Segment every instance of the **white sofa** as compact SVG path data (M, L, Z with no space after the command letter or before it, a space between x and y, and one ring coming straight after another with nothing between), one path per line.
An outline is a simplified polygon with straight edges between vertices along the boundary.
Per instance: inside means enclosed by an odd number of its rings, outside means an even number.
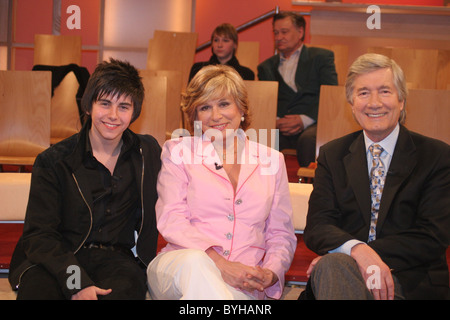
M309 198L313 188L313 184L303 183L289 183L289 187L291 198L292 205L293 209L293 220L294 226L296 233L303 233L306 223L306 219L308 208L308 204Z
M31 173L18 173L0 172L0 222L10 222L15 221L20 222L24 220L29 194L31 179Z

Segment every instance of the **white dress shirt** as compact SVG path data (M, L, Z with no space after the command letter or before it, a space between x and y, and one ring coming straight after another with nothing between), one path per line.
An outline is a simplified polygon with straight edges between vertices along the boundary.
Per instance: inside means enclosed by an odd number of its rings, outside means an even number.
M295 77L297 69L298 63L302 48L303 48L303 43L294 53L287 58L281 52L280 57L280 61L279 65L278 70L286 84L290 87L296 92L298 91L295 81ZM305 129L311 125L315 123L315 120L304 114L299 115L302 120Z

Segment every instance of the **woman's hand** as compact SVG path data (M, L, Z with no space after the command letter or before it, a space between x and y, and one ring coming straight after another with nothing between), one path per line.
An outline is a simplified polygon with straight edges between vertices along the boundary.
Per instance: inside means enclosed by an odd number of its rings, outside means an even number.
M256 266L256 268L259 272L259 275L262 275L262 277L252 277L252 280L259 284L259 290L257 287L256 290L261 291L265 290L264 289L273 285L278 281L278 277L277 276L274 272L269 269ZM250 275L247 276L250 277Z
M229 261L220 256L214 249L210 248L205 251L215 263L221 273L222 277L226 283L233 287L250 292L254 290L262 291L266 288L272 285L278 281L278 277L270 270L265 268L248 266L238 262Z

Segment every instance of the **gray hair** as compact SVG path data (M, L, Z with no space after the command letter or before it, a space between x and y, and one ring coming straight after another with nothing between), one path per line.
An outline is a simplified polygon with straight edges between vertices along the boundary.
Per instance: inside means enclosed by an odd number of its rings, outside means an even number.
M404 123L406 116L406 100L408 93L405 77L403 72L399 65L392 59L384 55L372 53L367 53L357 58L349 68L345 85L346 97L347 101L353 106L353 99L354 83L357 76L385 68L390 68L392 72L394 85L397 91L399 101L404 101L404 107L399 116L399 122Z

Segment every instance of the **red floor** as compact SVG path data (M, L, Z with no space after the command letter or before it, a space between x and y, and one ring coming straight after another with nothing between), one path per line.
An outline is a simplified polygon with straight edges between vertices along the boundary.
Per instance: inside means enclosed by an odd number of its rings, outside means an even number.
M285 155L286 168L287 170L288 178L289 182L296 183L298 182L298 179L297 172L299 168L299 165L296 156L289 155Z
M17 242L21 235L23 230L23 224L19 223L0 223L0 269L9 269L9 264L14 250Z

